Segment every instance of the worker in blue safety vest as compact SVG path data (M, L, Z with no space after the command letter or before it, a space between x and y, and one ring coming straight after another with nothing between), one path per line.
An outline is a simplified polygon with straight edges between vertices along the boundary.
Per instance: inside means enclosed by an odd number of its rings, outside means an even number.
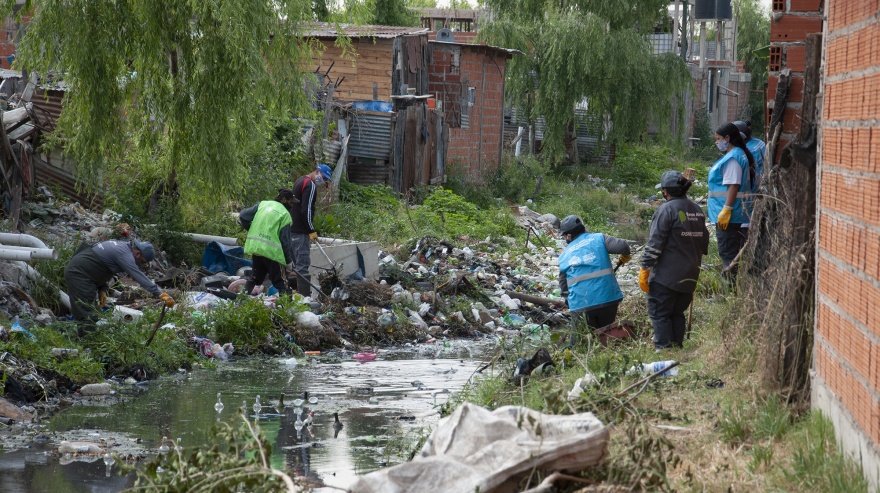
M708 186L709 190L708 205L709 220L715 222L719 254L726 271L745 244L747 231L743 226L749 222L748 208L756 173L754 157L746 145L736 126L732 123L727 123L716 130L715 142L718 149L725 154L713 164L708 173ZM736 272L729 272L732 276Z
M733 123L737 128L754 160L755 176L751 186L750 195L746 201L746 208L749 215L749 221L743 224L743 229L748 229L750 221L751 215L754 211L754 201L759 192L763 175L766 149L766 142L752 136L751 122L747 120L745 121L734 121Z
M626 241L600 233L588 233L583 222L578 216L570 215L561 221L560 230L568 245L558 259L560 273L559 282L562 294L574 320L581 318L586 319L588 325L594 329L601 328L614 322L623 294L615 277L609 254L620 254L618 266L627 263L631 258L630 246Z

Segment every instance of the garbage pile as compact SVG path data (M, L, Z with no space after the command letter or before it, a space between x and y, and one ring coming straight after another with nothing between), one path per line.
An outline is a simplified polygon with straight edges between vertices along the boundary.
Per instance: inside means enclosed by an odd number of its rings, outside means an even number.
M548 338L550 329L568 322L558 283L557 257L566 244L557 234L559 219L551 214L540 214L522 205L513 209L517 222L528 232L524 243L510 238L490 238L465 246L431 237L415 239L405 258L379 251L379 280L336 280L332 286L320 281L322 296L302 299L310 311L288 334L305 350L322 350L350 344L376 346L409 343L431 343L439 339L522 334L539 341ZM214 260L197 267L173 266L160 251L146 273L161 287L171 291L176 299L186 305L193 319L200 318L207 312L240 296L250 271L236 247L208 246L205 259L211 249ZM50 242L94 242L135 235L118 214L108 210L99 214L74 203L64 203L42 186L33 200L22 207L22 219ZM150 297L134 283L124 279L114 284L108 298L116 305L115 316L124 320L137 320ZM11 319L16 315L43 316L42 324L51 321L51 315L42 310L13 282L0 282L3 298L0 311ZM637 265L623 266L617 274L623 291L637 292ZM261 296L266 306L272 309L277 298L273 287L258 287L250 294Z

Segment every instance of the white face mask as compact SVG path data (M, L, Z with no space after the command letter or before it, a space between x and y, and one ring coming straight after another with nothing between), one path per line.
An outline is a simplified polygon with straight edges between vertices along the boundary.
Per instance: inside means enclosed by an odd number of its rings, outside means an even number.
M314 178L313 182L314 181L316 185L321 185L326 182L325 181L324 177L320 173Z
M728 141L724 140L720 140L716 142L716 147L722 152L726 152L729 148L730 144Z

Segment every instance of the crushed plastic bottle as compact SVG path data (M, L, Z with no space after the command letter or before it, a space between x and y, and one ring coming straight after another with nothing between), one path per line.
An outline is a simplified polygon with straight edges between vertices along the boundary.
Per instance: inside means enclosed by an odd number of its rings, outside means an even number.
M527 320L521 315L514 313L509 313L503 317L503 320L506 325L514 327L520 327L526 324Z
M668 368L672 365L678 363L674 360L668 360L664 361L660 361L648 363L644 363L640 365L635 365L628 370L627 374L633 375L636 374L641 374L648 375L662 371L661 376L667 377L668 376L676 376L678 373L678 366L672 368Z

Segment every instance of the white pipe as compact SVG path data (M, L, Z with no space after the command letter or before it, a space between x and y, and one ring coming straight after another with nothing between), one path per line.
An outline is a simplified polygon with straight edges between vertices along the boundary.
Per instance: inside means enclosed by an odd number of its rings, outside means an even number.
M9 233L0 233L0 243L9 245L24 246L35 248L45 249L49 248L43 241L36 237L27 234Z
M204 243L217 242L221 244L233 246L237 246L238 242L237 238L209 235L194 233L179 233L197 242Z
M0 243L0 248L7 250L11 250L30 251L32 254L30 259L51 260L58 260L58 254L56 250L48 248L35 248L23 246L5 245Z
M49 283L38 271L28 264L23 262L19 262L18 264L23 267L28 278L35 281L39 280ZM71 305L69 296L63 291L59 287L59 298L62 304L69 310L71 309Z
M21 261L28 262L32 260L33 251L27 250L14 250L6 248L0 245L0 260L8 260Z

